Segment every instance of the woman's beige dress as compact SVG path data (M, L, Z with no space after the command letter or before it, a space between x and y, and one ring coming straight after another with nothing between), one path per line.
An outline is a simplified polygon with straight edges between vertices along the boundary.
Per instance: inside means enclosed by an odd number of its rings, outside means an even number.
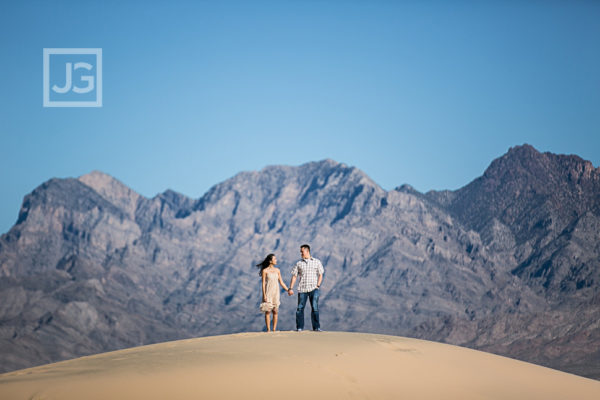
M265 293L266 301L260 304L260 311L264 313L273 311L273 309L278 310L280 303L280 294L278 278L278 274L275 270L275 272L267 272L266 277Z

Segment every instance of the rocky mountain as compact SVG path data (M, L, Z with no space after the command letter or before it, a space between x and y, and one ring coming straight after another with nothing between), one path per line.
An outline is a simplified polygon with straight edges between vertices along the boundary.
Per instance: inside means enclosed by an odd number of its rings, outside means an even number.
M16 223L0 240L0 367L5 371L105 351L174 339L263 329L259 311L260 283L255 265L269 252L277 253L285 280L303 242L311 243L313 255L323 261L326 271L321 300L323 329L396 334L446 342L488 351L600 379L600 269L599 262L600 170L579 157L541 153L528 145L511 148L506 155L494 160L483 176L457 191L419 193L408 185L386 192L357 168L327 160L296 166L269 166L258 172L243 172L209 190L203 197L194 200L170 189L150 199L138 194L114 178L97 171L77 178L50 179L25 197ZM293 329L295 298L282 295L280 329Z
M464 187L454 192L430 192L425 196L443 207L466 228L477 232L487 249L495 254L496 265L502 266L545 301L545 307L523 317L519 322L499 319L481 325L483 330L503 327L507 334L503 341L481 347L472 342L470 346L520 358L587 376L600 377L600 218L600 169L577 156L540 153L529 144L510 149L508 153L492 162L483 175Z

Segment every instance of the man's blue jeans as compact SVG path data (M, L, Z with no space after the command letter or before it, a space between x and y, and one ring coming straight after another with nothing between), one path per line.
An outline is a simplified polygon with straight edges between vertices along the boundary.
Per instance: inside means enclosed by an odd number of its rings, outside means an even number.
M310 302L311 308L311 319L313 331L320 328L319 317L318 303L319 297L319 289L314 289L313 291L304 293L298 293L298 305L296 313L296 325L297 329L304 329L304 309L306 304L307 298Z

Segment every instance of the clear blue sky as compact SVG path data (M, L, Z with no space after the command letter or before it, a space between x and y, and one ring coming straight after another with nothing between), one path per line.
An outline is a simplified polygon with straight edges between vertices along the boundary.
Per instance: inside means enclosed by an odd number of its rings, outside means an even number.
M152 1L1 1L0 6L0 185L0 232L5 232L15 223L23 196L51 177L75 177L97 169L112 175L149 198L169 188L197 199L212 186L243 170L257 170L272 164L296 165L328 157L362 169L386 190L408 182L420 191L459 188L481 174L491 161L516 144L530 143L539 150L578 155L600 165L600 1L219 1L198 2ZM42 108L42 51L51 48L103 48L103 108Z

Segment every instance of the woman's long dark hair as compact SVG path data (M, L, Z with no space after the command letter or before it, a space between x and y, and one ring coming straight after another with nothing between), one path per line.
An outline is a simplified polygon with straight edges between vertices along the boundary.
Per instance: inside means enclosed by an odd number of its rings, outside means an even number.
M270 266L272 259L275 255L271 253L272 254L268 254L264 260L260 263L255 266L258 268L259 268L259 276L262 276L262 273L264 269Z

